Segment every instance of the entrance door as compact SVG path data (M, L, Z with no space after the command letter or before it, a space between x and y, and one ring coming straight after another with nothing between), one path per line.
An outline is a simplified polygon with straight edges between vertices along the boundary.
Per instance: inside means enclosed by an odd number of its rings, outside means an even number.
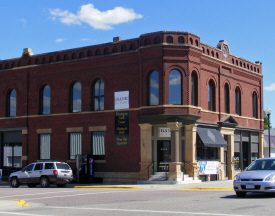
M20 170L22 167L22 143L5 143L3 147L3 171L7 172L5 173L8 174L9 174L14 171Z
M169 162L171 162L171 142L169 141L157 141L157 171L160 172L164 172L169 170Z
M248 160L249 158L248 152L249 154L248 147L249 143L247 142L242 142L242 147L243 153L242 151L243 155L242 153L243 159L243 167L241 168L245 169L247 166L248 168L249 162Z

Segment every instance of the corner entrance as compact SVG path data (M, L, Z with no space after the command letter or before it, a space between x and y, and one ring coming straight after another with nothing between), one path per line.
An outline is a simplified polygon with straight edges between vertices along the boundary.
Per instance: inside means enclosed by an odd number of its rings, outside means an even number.
M165 172L169 171L169 164L171 161L171 141L157 141L157 171L160 172Z

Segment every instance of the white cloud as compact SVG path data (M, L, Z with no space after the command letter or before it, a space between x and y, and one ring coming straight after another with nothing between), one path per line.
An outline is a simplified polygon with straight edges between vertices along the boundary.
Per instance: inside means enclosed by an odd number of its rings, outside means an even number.
M275 83L271 84L270 86L264 87L264 90L269 91L275 91Z
M83 22L95 29L108 30L113 29L113 25L130 22L136 19L141 19L143 15L135 13L133 9L131 9L120 7L115 7L114 9L105 11L101 11L95 8L93 4L89 4L85 5L82 5L75 15L68 11L62 11L59 9L50 9L50 12L54 21L56 17L60 17L59 21L67 25L81 25Z
M60 39L56 39L55 42L59 43L65 41L67 39L65 38L58 38Z
M169 80L169 84L170 86L173 85L179 85L181 82L181 77L175 77L177 78L173 78Z
M23 27L26 27L27 21L26 19L22 18L18 20L18 21L23 23Z
M87 41L91 39L89 38L84 38L80 39L80 41Z

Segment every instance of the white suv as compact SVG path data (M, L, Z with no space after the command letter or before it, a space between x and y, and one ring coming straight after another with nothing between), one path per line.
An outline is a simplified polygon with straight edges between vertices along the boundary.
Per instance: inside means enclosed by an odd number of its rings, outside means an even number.
M43 188L49 187L51 183L57 185L57 187L62 187L67 186L65 185L73 180L73 172L71 168L67 163L63 162L59 162L53 161L55 162L40 162L32 163L30 164L20 171L15 172L11 173L9 177L9 181L12 187L16 188L20 186L20 184L27 184L29 188L30 187L36 187L36 185L40 184Z

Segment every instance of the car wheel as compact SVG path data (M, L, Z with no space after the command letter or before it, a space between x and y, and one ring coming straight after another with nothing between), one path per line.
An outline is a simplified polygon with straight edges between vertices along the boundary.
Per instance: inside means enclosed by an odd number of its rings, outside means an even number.
M43 176L40 180L40 183L41 187L46 188L50 186L50 182L48 178L44 176L44 178Z
M36 186L36 184L28 184L28 187L31 188L35 188Z
M245 197L246 196L246 192L236 192L237 197Z
M58 189L59 188L62 188L66 186L66 184L57 184Z
M20 185L19 181L17 177L13 177L11 180L11 186L14 188L18 188Z

